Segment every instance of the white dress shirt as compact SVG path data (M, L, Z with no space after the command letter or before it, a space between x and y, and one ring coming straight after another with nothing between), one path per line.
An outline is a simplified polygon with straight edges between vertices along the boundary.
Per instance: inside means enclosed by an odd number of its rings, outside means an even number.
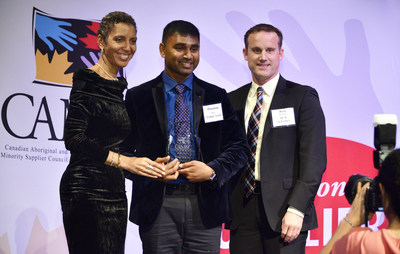
M263 99L260 120L259 126L259 130L257 142L255 164L255 179L260 182L260 152L265 123L273 96L280 76L279 72L275 77L266 83L261 86L263 89ZM257 101L257 89L259 86L253 80L248 94L246 102L245 111L245 127L247 132L249 120Z
M260 119L259 127L259 131L257 141L256 153L255 164L255 180L260 181L260 154L263 135L266 120L273 97L276 89L280 74L278 73L274 78L270 80L266 83L261 86L263 89L263 100ZM248 125L250 118L256 104L257 100L257 89L259 86L253 80L247 97L245 109L245 124L246 132L247 134ZM288 211L293 213L299 216L304 218L304 213L293 207L289 205Z

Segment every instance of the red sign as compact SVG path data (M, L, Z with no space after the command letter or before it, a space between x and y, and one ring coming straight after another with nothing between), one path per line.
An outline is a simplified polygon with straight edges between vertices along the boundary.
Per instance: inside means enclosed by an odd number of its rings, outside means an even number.
M331 138L327 137L327 168L323 176L322 181L315 199L315 205L317 213L319 227L309 232L306 248L306 253L312 254L317 253L323 248L332 236L338 225L350 208L350 205L346 199L344 193L345 186L350 176L354 174L361 174L373 178L378 174L378 170L374 168L373 159L373 154L374 148L352 141L338 138ZM377 212L369 222L369 227L375 230L387 227L387 221L384 216L383 212ZM223 230L221 240L221 253L225 254L229 254L229 230Z

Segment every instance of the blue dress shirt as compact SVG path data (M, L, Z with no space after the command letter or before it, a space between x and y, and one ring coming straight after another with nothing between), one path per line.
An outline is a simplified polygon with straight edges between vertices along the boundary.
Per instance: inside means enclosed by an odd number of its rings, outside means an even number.
M179 84L164 72L163 71L162 78L164 83L166 106L167 121L168 125L167 127L168 131L168 151L172 161L176 156L176 152L175 145L176 145L175 126L174 122L175 116L175 102L177 95L177 93L174 87ZM193 88L193 73L188 78L181 83L187 87L184 93L184 96L187 102L190 112L191 132L192 160L196 160L196 147L193 123L193 98L192 94ZM180 175L178 179L174 181L168 182L173 184L180 183L190 183L187 179Z

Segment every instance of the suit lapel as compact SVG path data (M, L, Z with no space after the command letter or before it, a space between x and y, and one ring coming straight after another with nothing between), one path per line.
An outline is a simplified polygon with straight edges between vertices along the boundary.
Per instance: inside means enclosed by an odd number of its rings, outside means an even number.
M269 110L265 124L264 129L263 138L264 140L267 136L272 126L271 111L271 110L280 108L282 104L287 96L288 92L286 86L286 80L281 76L280 76L271 104Z
M204 90L198 83L196 79L197 78L194 78L193 83L193 95L192 93L193 99L193 113L194 131L196 136L198 136L199 125L201 120L203 111L202 108L204 101Z
M167 129L168 130L166 111L166 106L164 90L164 86L162 81L155 85L157 86L152 88L153 101L155 106L158 120L159 124L160 122L160 127L162 131L162 133L164 137L168 137Z
M238 95L240 95L238 102L241 104L239 104L237 109L237 113L239 120L240 123L243 128L245 128L245 111L246 103L248 95L251 86L251 82L244 87L242 92Z

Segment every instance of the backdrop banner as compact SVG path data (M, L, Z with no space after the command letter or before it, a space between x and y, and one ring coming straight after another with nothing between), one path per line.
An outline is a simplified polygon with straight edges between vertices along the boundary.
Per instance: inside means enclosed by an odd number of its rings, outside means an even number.
M373 114L400 114L400 49L397 44L400 39L400 0L376 1L352 0L323 1L307 0L299 2L273 0L231 1L227 2L207 0L196 2L178 0L164 1L82 1L16 0L0 2L0 31L3 36L0 51L0 102L1 112L0 135L0 253L9 254L37 253L60 254L68 252L63 226L59 192L60 179L68 163L70 155L63 142L63 127L68 110L73 71L91 66L97 62L99 55L96 34L101 18L111 11L119 10L131 14L137 23L138 33L137 51L129 65L118 73L127 78L129 89L153 78L163 70L164 64L158 49L164 26L171 21L179 19L188 20L199 28L201 36L200 64L194 73L200 78L224 88L229 92L251 81L251 75L243 56L244 34L251 26L260 23L270 23L282 30L284 55L279 73L286 79L314 87L318 91L326 119L327 133L328 165L315 200L319 227L309 232L306 253L318 253L331 237L341 219L346 215L350 207L344 195L344 187L350 176L357 173L373 177L378 173L373 164ZM129 221L126 239L126 253L143 253L137 227ZM383 212L377 212L368 225L375 231L388 225ZM229 230L223 230L221 237L221 253L229 253ZM131 182L126 180L128 202L131 195ZM397 134L397 145L400 140Z

